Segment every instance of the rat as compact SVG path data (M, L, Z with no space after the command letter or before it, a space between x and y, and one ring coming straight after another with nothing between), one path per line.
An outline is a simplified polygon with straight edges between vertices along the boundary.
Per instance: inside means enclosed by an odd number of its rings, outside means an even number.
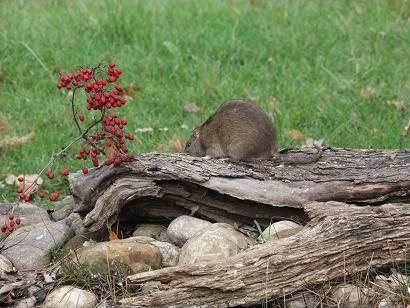
M238 99L224 102L201 126L195 128L185 147L185 152L193 156L203 157L204 156L216 158L230 158L234 160L245 161L267 159L275 159L282 163L299 164L306 164L316 162L322 156L322 148L314 144L318 152L312 157L299 159L288 157L284 154L278 152L277 139L277 131L268 115L258 106L245 100Z

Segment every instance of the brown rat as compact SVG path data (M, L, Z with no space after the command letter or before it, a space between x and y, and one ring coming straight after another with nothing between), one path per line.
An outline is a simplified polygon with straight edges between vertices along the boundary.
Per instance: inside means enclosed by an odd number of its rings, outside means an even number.
M222 104L214 114L205 122L199 127L195 128L192 135L186 144L185 151L191 155L196 156L206 156L218 158L223 157L227 157L237 160L241 160L245 161L259 159L269 159L275 156L280 162L297 164L310 163L317 161L322 154L322 149L316 145L318 152L313 159L289 159L277 151L277 133L270 118L265 114L261 108L249 102L242 100L231 100Z

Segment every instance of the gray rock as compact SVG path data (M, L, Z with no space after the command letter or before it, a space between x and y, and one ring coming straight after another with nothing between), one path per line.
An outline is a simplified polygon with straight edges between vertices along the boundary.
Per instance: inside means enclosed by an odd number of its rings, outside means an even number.
M70 215L63 220L68 226L70 226L76 235L80 235L86 233L86 230L83 225L83 222L80 215L77 213L71 213Z
M98 299L96 295L88 291L77 288L73 286L63 286L54 290L48 294L43 305L43 308L70 308L74 307L79 308L93 308L98 304Z
M140 224L142 225L138 225L132 235L134 237L140 236L149 237L159 240L161 234L167 231L167 230L168 229L161 225L153 224Z
M374 288L383 293L384 290L390 290L394 289L407 288L407 276L404 275L394 270L392 274L388 276L381 275L377 275L375 278L374 283Z
M338 285L331 293L330 296L334 301L347 308L350 307L365 307L369 304L370 298L370 290L366 288L360 288L356 286L349 284Z
M13 265L8 258L3 255L0 254L0 272L7 272L5 273L12 272L13 270Z
M153 238L148 237L138 236L132 238L144 240L155 246L160 250L161 256L161 266L164 267L168 267L175 266L178 264L178 260L180 252L181 249L175 245L167 242L158 241L153 239Z
M73 197L71 195L67 196L62 200L56 203L54 209L53 213L51 215L54 220L57 221L61 220L69 216L73 211L75 205Z
M132 238L126 238L128 239L116 240L105 242L97 243L91 246L78 249L74 258L74 260L79 262L87 267L91 272L96 273L107 274L109 269L120 273L126 275L160 268L161 262L161 255L158 248L144 240Z
M272 224L264 230L262 234L260 235L258 239L261 240L276 240L291 236L299 232L299 231L304 227L294 222L283 220L284 221L279 221Z
M303 293L297 294L293 296L290 298L286 299L286 308L305 308L316 307L320 301L320 300L310 293L305 292Z
M2 254L8 258L18 270L40 270L49 263L51 258L50 251L61 246L66 239L69 233L69 228L64 222L43 222L36 224L22 227L10 234L10 236L5 239Z
M178 265L191 264L214 261L219 261L239 253L253 244L252 240L236 230L231 225L223 223L215 223L196 234L188 240L182 248L180 253Z
M200 219L189 216L183 215L173 220L168 227L167 232L169 238L172 242L178 246L182 246L189 239L204 228L212 225L210 222Z
M19 217L21 221L21 225L15 225L16 230L22 227L46 221L50 221L49 215L46 210L37 206L33 204L24 202L14 209L14 216ZM9 213L12 208L14 204L2 203L4 204L0 204L0 221L5 221L8 219ZM10 233L0 233L0 241L7 237Z
M35 307L37 301L35 296L29 296L31 297L24 298L17 301L16 301L12 307L15 308L30 308Z

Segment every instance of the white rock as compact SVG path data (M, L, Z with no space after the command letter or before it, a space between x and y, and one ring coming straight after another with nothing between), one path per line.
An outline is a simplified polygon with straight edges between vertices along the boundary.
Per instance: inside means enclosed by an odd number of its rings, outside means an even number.
M286 308L307 308L314 307L318 306L319 300L313 294L305 292L306 293L303 293L297 294L286 300Z
M282 220L284 221L279 221L272 224L264 230L258 239L261 240L276 240L288 237L293 235L299 232L299 231L304 227L292 221Z
M342 285L338 285L331 293L330 297L336 302L340 304L344 307L364 307L368 304L369 300L370 290L366 288L360 288L356 286L349 284L344 284Z
M178 246L181 246L189 239L204 228L212 225L210 222L200 219L189 216L183 215L173 220L168 227L167 233L171 241Z
M15 308L31 308L35 306L37 301L35 296L29 296L31 297L24 298L17 301L16 301L12 307Z
M385 298L381 300L378 305L378 308L391 308L394 306L391 306L391 302L387 299Z
M10 261L6 256L0 254L0 272L12 272L13 270L13 265Z
M390 275L388 276L381 275L377 275L375 278L374 284L374 288L379 289L380 292L387 289L388 290L400 288L403 288L407 286L407 277L404 275L395 271Z
M221 261L246 249L253 243L252 241L229 224L221 223L215 223L196 234L188 240L182 248L179 258L178 265L191 264L195 264L203 262L217 261Z
M72 286L63 286L54 290L48 294L43 305L44 308L73 308L71 307L80 308L93 308L98 304L98 299L96 295L88 291L83 290Z

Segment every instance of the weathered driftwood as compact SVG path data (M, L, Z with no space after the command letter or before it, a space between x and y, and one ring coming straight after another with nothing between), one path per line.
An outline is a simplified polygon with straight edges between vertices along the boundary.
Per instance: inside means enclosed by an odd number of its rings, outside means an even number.
M129 277L131 283L141 283L152 280L168 283L164 289L149 294L141 295L123 300L125 307L156 307L175 305L191 306L196 305L215 307L249 305L265 302L332 279L342 277L374 267L379 267L402 262L409 258L406 254L410 241L410 207L359 207L337 202L318 203L313 202L304 207L311 220L303 230L292 237L254 247L247 252L239 254L219 263L185 266L179 266L137 274Z
M406 249L410 242L410 210L405 206L395 209L380 207L367 207L362 205L382 205L389 202L408 202L410 191L410 151L387 151L328 149L317 163L306 165L279 165L273 161L243 163L191 157L184 155L146 155L117 167L100 168L86 175L74 175L70 180L71 189L78 202L76 210L85 216L84 223L92 232L114 222L118 217L120 221L169 221L174 217L184 214L190 214L213 221L244 224L251 223L255 220L262 224L274 219L305 216L308 225L297 235L273 244L264 244L220 263L169 268L135 275L129 278L132 283L142 283L149 280L159 280L167 283L166 288L147 295L141 295L128 300L129 304L139 306L167 306L175 304L190 305L197 304L215 306L249 305L287 294L312 285L366 269L370 266L378 267L399 263L406 259ZM354 203L363 207L349 206L343 203Z
M303 216L303 205L310 201L338 201L359 204L380 204L391 201L408 201L410 188L410 152L403 151L343 150L326 150L318 163L306 165L279 165L273 161L263 161L252 163L238 163L213 159L196 158L185 155L150 155L138 156L135 160L116 167L105 167L95 170L87 175L78 174L72 177L70 181L72 191L78 202L76 210L85 216L85 225L93 232L116 220L119 213L122 221L168 220L179 215L193 213L197 216L213 221L233 223L251 223L255 219L261 223L280 217Z

